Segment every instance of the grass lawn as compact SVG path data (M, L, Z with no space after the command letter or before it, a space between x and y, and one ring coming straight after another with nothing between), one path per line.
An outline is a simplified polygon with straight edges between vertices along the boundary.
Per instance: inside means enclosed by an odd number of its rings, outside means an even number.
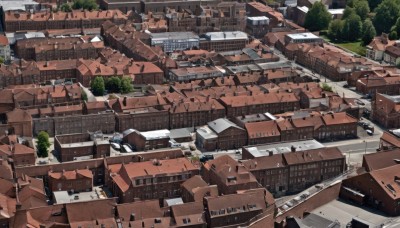
M343 43L339 42L335 42L331 41L328 37L324 36L321 36L327 41L333 43L338 46L343 47L341 48L347 49L355 53L356 53L361 56L365 56L366 54L366 47L364 46L362 46L362 41L352 42L345 42Z

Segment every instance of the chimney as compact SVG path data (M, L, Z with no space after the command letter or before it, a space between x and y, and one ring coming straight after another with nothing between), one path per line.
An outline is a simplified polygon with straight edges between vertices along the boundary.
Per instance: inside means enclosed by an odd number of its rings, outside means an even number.
M126 106L127 104L127 97L125 96L123 100L123 105Z
M296 148L293 144L291 147L291 152L296 152Z

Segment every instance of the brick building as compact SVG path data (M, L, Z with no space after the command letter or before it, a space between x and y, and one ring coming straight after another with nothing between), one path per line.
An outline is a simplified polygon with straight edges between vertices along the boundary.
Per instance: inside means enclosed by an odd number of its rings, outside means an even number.
M228 155L222 155L213 160L210 160L203 164L201 171L201 175L206 182L213 185L217 185L219 193L225 195L229 194L233 194L240 190L246 190L260 187L255 177L241 164L236 161Z
M78 159L79 157L83 157L98 158L105 157L110 155L110 145L108 140L104 140L101 134L94 133L88 134L82 133L84 134L55 135L54 146L55 150L59 155L61 162L72 161Z
M283 195L301 191L315 184L327 179L340 175L346 168L345 157L337 147L300 151L296 151L279 154L272 154L269 156L264 156L242 161L242 164L255 176L259 183L275 195Z
M227 31L225 32L210 32L203 34L200 38L199 48L203 50L214 51L219 52L239 50L243 49L249 43L249 39L247 34L243 32L239 31Z
M138 163L134 163L109 165L107 172L109 173L111 180L109 186L114 196L118 197L120 203L132 202L138 200L159 199L176 197L180 195L180 185L186 180L195 175L199 175L199 169L197 168L185 158L176 158L178 159L161 160L147 161Z
M246 130L238 126L232 122L225 118L220 118L210 122L205 126L201 128L196 131L196 144L201 148L205 150L210 151L218 149L224 150L233 149L237 149L247 144L247 135Z
M65 191L80 192L91 191L93 187L93 176L92 172L88 169L81 169L79 170L67 171L59 172L55 172L49 171L48 176L48 182L49 190L53 192L56 191Z
M150 131L160 129L168 129L170 126L170 118L169 114L167 110L158 110L152 107L146 108L140 108L128 111L121 113L115 113L116 123L116 131L122 132L128 129L135 129L139 131Z
M0 145L0 157L5 161L9 160L7 159L12 159L13 165L16 166L30 166L35 165L36 159L36 154L34 149L29 147L22 144L20 144L15 141L12 141L8 143L3 145ZM11 137L13 136L8 136Z
M396 165L372 171L371 172L365 173L343 180L340 196L341 198L351 200L362 205L365 204L385 213L391 216L398 216L400 212L399 198L396 193L400 191L398 182L399 178L398 174L400 170L400 165Z
M383 94L377 93L371 105L372 109L372 119L381 125L386 128L400 128L400 96L391 96Z
M281 141L280 132L277 123L271 120L269 121L253 122L245 124L245 128L247 132L248 136L248 145L262 144L267 143L277 142Z
M371 76L367 75L367 77L358 79L356 83L356 91L357 91L363 94L367 94L373 97L374 96L378 93L389 95L400 95L400 77L399 75L395 75L391 76L391 75L384 77L375 76Z
M397 162L400 158L400 150L398 149L394 149L392 150L384 151L382 152L369 154L365 154L363 157L362 166L365 170L365 171L369 172L386 168L398 164L398 162Z
M284 22L284 16L279 12L270 7L259 2L250 2L246 4L246 9L248 13L248 16L252 17L255 16L265 16L269 18L270 19L269 26L270 28L277 27L282 23Z
M204 199L204 203L207 209L206 214L206 219L209 227L238 226L248 226L251 220L257 217L261 218L266 217L262 222L262 226L267 227L274 227L274 220L273 216L275 209L275 203L271 194L263 188L254 189L243 191L237 194L233 194L214 197L207 197Z
M225 109L217 100L213 99L209 99L204 101L192 100L184 100L173 103L171 108L169 110L169 115L170 119L169 121L170 125L170 129L182 128L187 127L194 127L204 125L211 121L221 118L225 117Z
M95 28L100 28L103 22L109 20L114 23L119 24L124 24L127 20L127 16L118 10L94 11L88 11L74 10L71 12L64 12L60 11L56 12L50 11L43 11L31 13L30 11L24 12L13 12L9 11L3 15L4 27L4 31L11 32L36 29L35 30L58 29L69 29L78 28L82 29Z
M400 137L399 130L398 129L394 130L384 131L380 139L379 149L382 150L390 150L398 148L400 148Z
M300 109L300 105L299 100L293 93L275 93L261 94L250 96L223 97L220 100L222 105L224 105L226 109L226 115L229 117L233 117L251 114L255 114L268 112L272 114L281 113L289 111L294 111Z
M163 148L167 148L169 145L169 141L170 139L169 134L170 134L169 130L163 129L165 130L157 130L145 132L140 132L136 130L130 129L127 130L123 132L124 136L123 138L123 142L130 144L136 151L145 151L155 149Z
M104 42L96 37L69 37L65 38L38 38L26 39L18 40L15 45L15 52L18 57L22 59L29 60L41 61L60 60L77 59L81 58L86 59L92 59L97 58L99 53L104 47Z
M218 192L218 187L215 185L210 185L205 182L199 175L195 175L197 176L194 176L182 183L181 188L181 192L182 198L185 203L190 202L202 202L204 197L209 197L207 196L215 197L219 195Z

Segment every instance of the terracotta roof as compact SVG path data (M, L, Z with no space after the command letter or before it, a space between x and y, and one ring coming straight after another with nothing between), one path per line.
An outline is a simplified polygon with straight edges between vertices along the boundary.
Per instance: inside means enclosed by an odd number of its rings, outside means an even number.
M82 170L67 171L59 172L55 172L49 171L48 176L51 178L55 179L59 179L74 180L84 178L88 178L92 179L93 177L93 176L92 172L88 169L80 169Z
M106 228L107 227L117 227L114 217L115 216L114 209L117 204L116 203L114 198L110 198L112 199L107 199L91 201L84 202L70 203L65 205L66 211L67 217L68 215L68 220L72 227L79 227L77 226L86 227L92 227L100 224L104 224Z
M388 143L389 143L394 146L400 148L400 138L395 135L385 131L381 137L381 141L382 140Z
M160 206L159 200L148 200L146 201L140 201L131 203L121 204L120 204L116 206L117 212L119 217L123 219L123 221L130 221L131 219L131 215L134 214L135 218L135 220L138 220L150 218L159 218L164 216L164 214Z
M0 45L5 46L9 45L8 38L6 36L2 35L0 35Z
M366 171L371 171L380 169L392 166L400 163L400 149L396 149L394 150L375 153L369 154L364 155L363 162L363 166L368 170Z
M400 195L398 194L400 191L400 186L398 182L400 177L400 164L399 164L385 168L374 170L368 173L377 184L385 191L387 195L393 199L397 200L400 199Z
M177 226L182 227L188 226L188 222L186 221L189 221L190 226L194 226L197 224L206 224L206 221L204 211L204 207L203 202L194 202L190 203L186 203L178 205L171 206L171 211L172 213Z
M200 175L195 175L184 182L181 186L186 189L190 192L195 188L201 187L205 187L209 185L202 179Z
M325 125L337 125L344 124L357 123L357 119L356 119L353 117L352 117L345 112L341 112L337 113L333 113L322 115L322 118L325 123Z
M282 168L286 166L284 159L282 155L283 154L275 154L271 156L266 156L258 157L253 159L242 161L242 163L245 167L251 171L256 170L260 170L278 168Z
M332 147L328 148L318 149L304 151L300 151L287 153L284 153L283 156L285 160L287 165L299 164L313 162L326 160L330 160L343 158L344 160L344 156L340 150L336 147Z
M32 121L32 117L24 110L20 109L14 109L14 110L7 113L6 112L7 120L10 123L14 123L23 122Z
M248 134L248 138L251 139L268 137L275 136L280 136L280 132L278 128L277 123L274 121L262 121L260 122L246 123L245 126L246 129Z

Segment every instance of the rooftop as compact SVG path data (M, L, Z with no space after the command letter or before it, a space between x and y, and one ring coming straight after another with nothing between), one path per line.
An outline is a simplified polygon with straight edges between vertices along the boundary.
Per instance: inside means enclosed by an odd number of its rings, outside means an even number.
M212 41L229 40L244 39L248 39L248 35L246 33L239 31L233 31L229 32L209 32L203 35L206 37L210 40Z
M317 141L315 140L305 140L303 141L296 141L281 143L266 144L262 145L250 146L243 147L254 157L259 157L268 156L272 153L273 154L278 154L287 153L292 151L291 148L293 145L296 149L296 151L303 151L308 150L325 148L325 146Z
M306 32L308 33L299 33L289 34L285 35L292 39L294 40L301 39L321 39L321 38L317 36L312 33Z
M55 200L54 204L61 204L77 202L92 201L92 200L103 199L107 198L107 196L103 190L99 187L95 187L94 186L93 191L87 192L83 192L70 194L69 192L65 191L54 191L53 193L53 197Z
M152 41L156 40L157 41L175 39L179 39L177 40L186 39L199 39L199 36L192 32L165 32L163 33L154 33L150 34Z

